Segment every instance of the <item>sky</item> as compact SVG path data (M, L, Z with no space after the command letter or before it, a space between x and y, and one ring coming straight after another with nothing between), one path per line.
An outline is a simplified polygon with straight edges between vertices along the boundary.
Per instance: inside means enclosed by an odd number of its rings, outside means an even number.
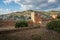
M55 10L60 10L60 0L0 0L0 14L7 14L13 12L21 11L30 10L40 10L44 11Z

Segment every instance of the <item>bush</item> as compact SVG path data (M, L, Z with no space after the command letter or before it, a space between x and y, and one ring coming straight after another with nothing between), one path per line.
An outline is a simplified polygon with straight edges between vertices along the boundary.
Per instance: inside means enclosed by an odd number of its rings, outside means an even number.
M59 32L60 32L60 20L54 20L52 21L46 24L48 25L47 26L46 25L47 29L53 30Z
M17 21L15 25L15 28L23 27L27 27L28 26L28 22L26 21Z
M60 19L60 16L57 16L57 19Z

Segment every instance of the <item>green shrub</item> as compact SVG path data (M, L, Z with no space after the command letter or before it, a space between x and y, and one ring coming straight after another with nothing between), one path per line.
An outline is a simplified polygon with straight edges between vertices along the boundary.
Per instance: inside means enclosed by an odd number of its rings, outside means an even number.
M52 21L46 24L48 25L47 26L46 25L47 29L53 30L59 32L60 32L60 20L54 20Z
M60 19L60 16L57 16L57 19Z
M24 27L28 27L28 22L26 21L17 21L15 25L15 28Z

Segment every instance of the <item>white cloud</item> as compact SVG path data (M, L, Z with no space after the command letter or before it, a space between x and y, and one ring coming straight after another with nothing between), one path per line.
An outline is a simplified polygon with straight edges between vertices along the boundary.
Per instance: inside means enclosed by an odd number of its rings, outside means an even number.
M4 0L3 2L6 4L8 4L12 2L15 2L16 3L20 1L21 0Z
M23 7L23 10L28 10L33 8L33 5L23 5L22 9Z
M21 1L22 0L12 0L16 3L17 3Z
M32 0L24 0L28 3L32 2Z
M0 15L3 14L11 13L12 11L9 9L4 9L0 8Z
M2 13L2 9L0 7L0 16Z
M12 2L12 0L4 0L3 2L7 5L8 4Z
M0 11L2 11L2 8L0 8Z
M9 13L13 12L9 9L6 9L7 14L8 13Z
M14 2L22 7L19 9L23 10L27 10L29 9L36 10L44 10L42 9L47 10L52 8L53 10L55 6L59 6L58 5L59 0L4 0L5 5L6 4L10 4L8 3Z
M57 0L48 0L48 2L52 3L57 2Z
M44 10L47 11L52 11L50 10L60 11L60 7L51 9Z
M47 2L45 1L47 0L5 0L4 3L7 4L11 3L12 1L16 3L22 7L21 9L25 10L32 9L37 9L41 6L38 5L41 5ZM39 7L38 8L38 6L39 6Z

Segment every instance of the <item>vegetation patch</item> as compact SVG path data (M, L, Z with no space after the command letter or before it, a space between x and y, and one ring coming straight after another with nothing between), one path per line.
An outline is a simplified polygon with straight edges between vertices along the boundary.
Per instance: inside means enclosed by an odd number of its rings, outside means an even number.
M46 24L48 25L47 26L46 25L47 29L52 30L59 32L60 32L60 20L54 20L52 21Z
M23 20L24 21L17 21L15 25L15 28L24 27L28 27L28 22Z
M60 15L59 16L58 14L57 19L60 19Z

